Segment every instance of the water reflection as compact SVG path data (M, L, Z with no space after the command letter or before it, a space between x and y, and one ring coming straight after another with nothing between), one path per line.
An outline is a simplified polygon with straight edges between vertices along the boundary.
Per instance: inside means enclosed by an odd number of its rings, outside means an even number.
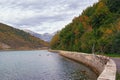
M77 63L73 61L58 55L58 54L45 51L41 50L42 51L37 50L39 51L10 51L0 52L0 80L96 80L97 77L95 73L93 72L88 68L81 64Z

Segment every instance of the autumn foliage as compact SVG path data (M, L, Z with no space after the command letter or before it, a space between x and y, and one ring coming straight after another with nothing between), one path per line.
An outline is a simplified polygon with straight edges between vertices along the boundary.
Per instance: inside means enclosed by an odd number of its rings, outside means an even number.
M79 16L74 18L71 23L70 23L67 25L58 33L54 36L51 42L51 48L54 49L58 49L74 51L86 52L91 53L92 51L92 47L94 43L95 47L95 52L102 53L119 53L120 55L120 4L119 0L99 0L99 2L94 4L94 5L89 7L85 10L83 11L82 15Z
M0 43L3 43L9 46L11 47L9 48L16 49L31 49L29 48L34 49L36 49L41 47L48 46L48 43L44 42L44 41L39 39L35 37L30 35L30 34L18 29L16 29L10 26L0 23Z

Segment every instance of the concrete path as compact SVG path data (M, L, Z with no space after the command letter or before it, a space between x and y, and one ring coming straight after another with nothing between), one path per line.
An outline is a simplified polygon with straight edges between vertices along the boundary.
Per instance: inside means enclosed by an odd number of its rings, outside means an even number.
M115 62L117 67L117 70L120 74L120 58L112 58Z

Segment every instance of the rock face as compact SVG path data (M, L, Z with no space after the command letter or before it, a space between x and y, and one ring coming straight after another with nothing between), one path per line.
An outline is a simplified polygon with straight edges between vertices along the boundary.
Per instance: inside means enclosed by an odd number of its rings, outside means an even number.
M0 48L3 49L7 49L12 48L8 45L0 42Z

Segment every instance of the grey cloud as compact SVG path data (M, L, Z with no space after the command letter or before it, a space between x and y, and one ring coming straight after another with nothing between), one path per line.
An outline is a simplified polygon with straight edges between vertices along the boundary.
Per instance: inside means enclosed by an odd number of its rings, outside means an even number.
M47 25L43 27L42 28L43 23L48 23L53 25L57 27L56 24L58 24L57 22L63 21L63 23L64 25L64 22L71 21L68 19L70 19L75 16L81 14L78 12L80 12L86 7L94 3L95 2L99 1L97 0L18 0L20 1L14 0L4 0L2 1L0 0L0 6L1 8L0 9L4 9L2 7L5 7L5 10L9 9L9 8L14 11L16 10L17 11L22 11L18 13L26 15L29 13L26 14L21 12L25 11L23 12L29 11L27 12L32 11L36 14L30 14L31 16L26 17L21 15L21 17L22 18L16 17L18 18L14 17L16 16L20 16L20 15L16 13L15 12L15 16L13 16L12 16L13 20L10 20L11 17L10 16L13 15L11 10L11 13L7 13L7 12L1 15L5 16L8 15L9 15L6 19L6 16L4 20L5 22L10 24L15 25L16 28L39 28L36 26L42 26L38 29L39 31L44 29L45 27L47 31L49 27L49 25ZM18 21L13 21L15 20L18 19L16 20ZM1 18L0 20L1 22ZM45 12L47 13L44 13Z
M30 26L28 25L35 26L40 25L44 22L50 23L54 22L63 21L67 19L68 17L69 19L70 14L62 14L62 15L48 16L39 16L28 18L29 19L24 19L15 24L14 22L14 24L19 26L23 25L27 25Z

